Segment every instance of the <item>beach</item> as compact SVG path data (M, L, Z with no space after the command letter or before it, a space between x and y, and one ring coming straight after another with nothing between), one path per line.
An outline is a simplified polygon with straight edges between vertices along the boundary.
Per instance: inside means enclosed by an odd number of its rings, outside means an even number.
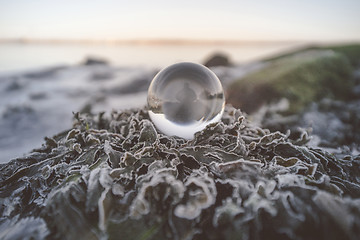
M345 45L309 46L265 57L261 60L237 63L224 54L217 54L204 61L222 82L227 103L224 114L189 139L164 134L158 125L163 123L154 122L146 105L148 86L160 69L153 67L127 67L115 66L103 58L88 58L77 64L53 66L30 71L3 74L0 80L1 98L0 148L2 152L0 168L0 201L1 207L0 238L67 239L229 239L280 239L357 239L360 226L359 186L360 156L360 44ZM189 100L176 96L189 105L193 98L187 89Z
M57 44L13 43L11 44L0 44L0 52L5 53L0 55L0 133L1 163L7 162L13 158L20 157L44 143L44 137L48 137L72 127L72 121L73 112L84 110L91 106L92 113L104 111L108 114L113 110L120 110L146 106L147 87L154 76L161 68L179 61L189 61L203 63L214 53L221 52L228 55L233 65L213 68L225 87L232 81L260 67L259 59L300 47L304 43L288 43L284 44L276 43L221 45L207 44L203 45L178 45L174 44L162 45L96 45ZM84 63L89 55L96 59L104 60L104 64L85 65Z

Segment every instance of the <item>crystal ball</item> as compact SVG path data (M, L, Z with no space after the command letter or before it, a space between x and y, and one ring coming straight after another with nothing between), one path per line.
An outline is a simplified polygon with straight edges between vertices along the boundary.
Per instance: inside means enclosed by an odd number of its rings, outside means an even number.
M187 139L192 139L195 133L204 129L209 124L217 122L220 120L224 111L225 101L223 89L221 83L215 74L209 69L203 65L187 62L183 62L168 66L162 70L155 76L150 85L148 91L148 96L147 100L149 109L149 115L155 126L163 133L170 136L174 135L180 137Z

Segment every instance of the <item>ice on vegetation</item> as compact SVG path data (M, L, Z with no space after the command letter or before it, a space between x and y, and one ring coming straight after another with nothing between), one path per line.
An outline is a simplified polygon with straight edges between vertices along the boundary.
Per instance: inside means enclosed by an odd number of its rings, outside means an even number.
M358 239L360 228L360 156L333 155L320 149L306 147L304 141L290 140L289 135L263 129L248 122L247 117L241 111L227 106L220 121L209 125L190 140L166 135L157 130L149 119L148 110L141 109L113 112L109 116L103 115L75 114L74 128L50 138L42 146L23 158L14 160L0 166L0 235L2 239L232 239Z

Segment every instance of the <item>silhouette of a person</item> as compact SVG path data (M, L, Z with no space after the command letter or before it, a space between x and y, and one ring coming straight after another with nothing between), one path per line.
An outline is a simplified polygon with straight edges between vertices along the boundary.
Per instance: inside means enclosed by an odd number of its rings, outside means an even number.
M175 97L175 101L171 101L165 102L163 106L165 114L169 120L173 121L180 124L187 124L193 121L196 121L198 117L198 112L199 110L197 106L198 101L198 97L195 91L191 87L191 85L187 82L185 82L182 88L176 93Z
M181 103L188 103L195 102L197 98L197 96L195 92L190 87L188 82L186 82L183 87L176 95L176 100L177 100Z

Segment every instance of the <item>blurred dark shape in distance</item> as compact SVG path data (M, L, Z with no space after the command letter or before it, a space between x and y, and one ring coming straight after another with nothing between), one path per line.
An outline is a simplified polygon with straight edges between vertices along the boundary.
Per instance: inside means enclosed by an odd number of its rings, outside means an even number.
M206 67L223 66L231 66L232 64L230 62L229 58L226 54L222 53L216 53L212 55L204 62L204 64Z
M107 60L101 58L95 57L87 57L82 64L83 65L105 65L109 64Z

